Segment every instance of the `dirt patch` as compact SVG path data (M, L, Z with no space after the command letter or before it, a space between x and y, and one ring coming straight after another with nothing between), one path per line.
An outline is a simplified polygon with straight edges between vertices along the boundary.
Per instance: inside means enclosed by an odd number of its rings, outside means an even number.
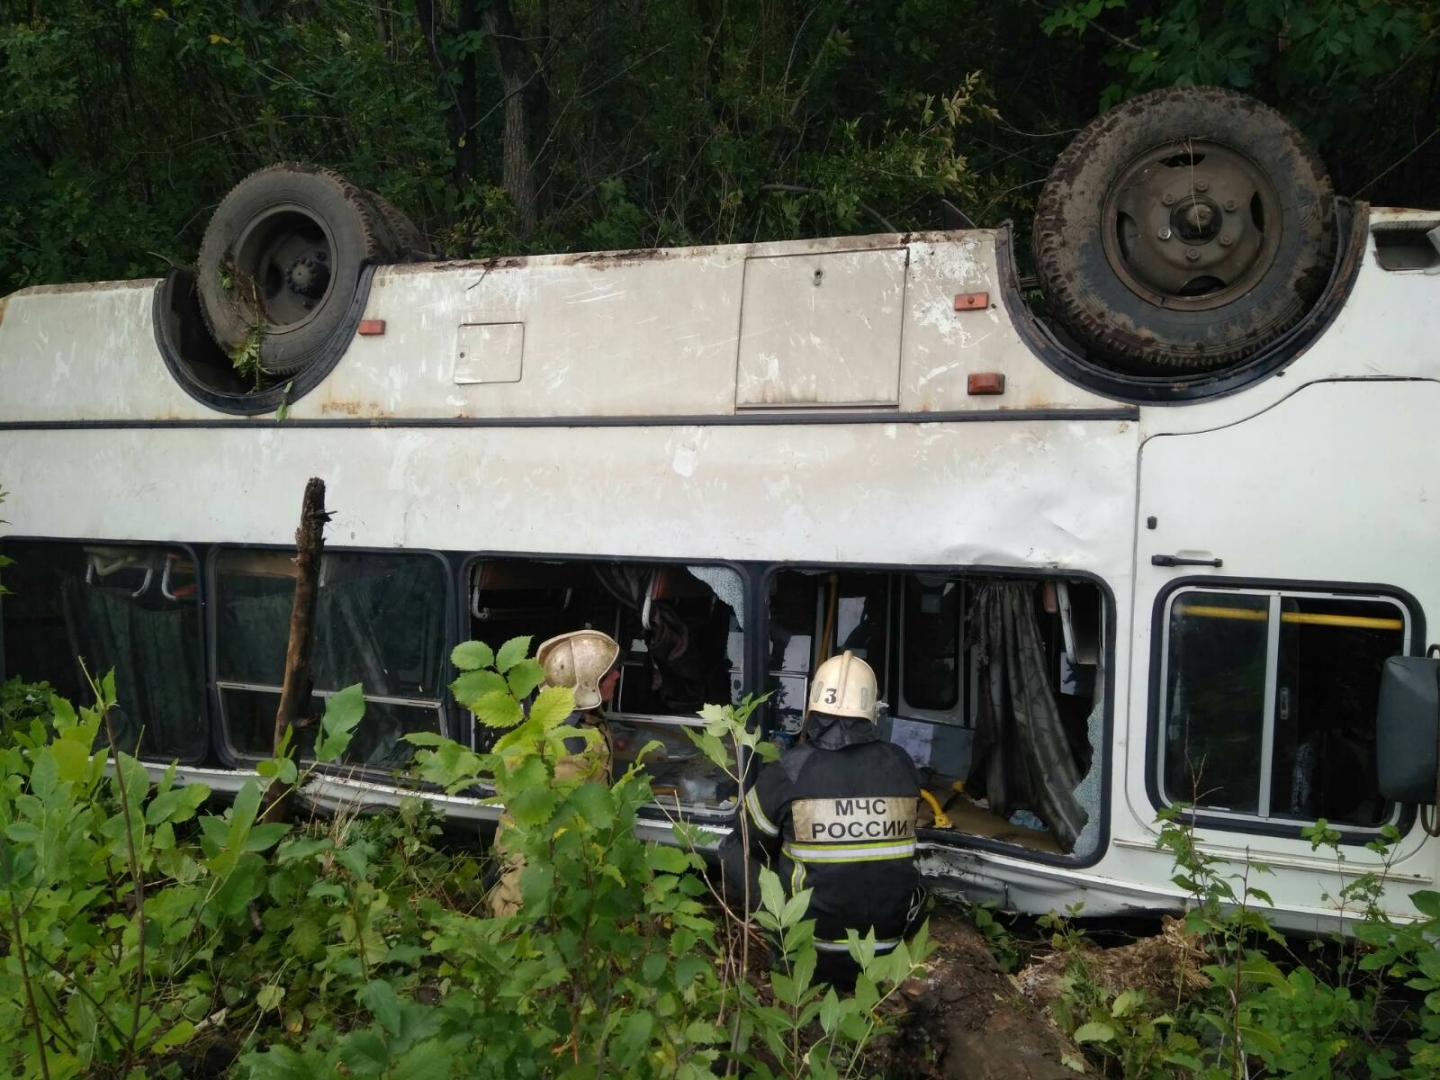
M1015 979L1001 970L980 933L957 913L937 909L930 921L931 939L938 948L927 964L927 974L901 988L909 1006L893 1034L878 1042L870 1058L870 1067L891 1080L1072 1080L1079 1074L1061 1059L1080 1064L1082 1055L1021 992Z
M1161 1001L1185 1000L1209 985L1209 980L1199 969L1210 960L1193 935L1184 934L1182 920L1167 917L1162 920L1161 933L1127 945L1106 949L1085 948L1074 954L1053 953L1025 968L1018 977L1018 986L1027 999L1041 1009L1047 1008L1061 995L1060 981L1072 960L1083 967L1087 980L1111 998L1126 990L1143 990L1148 996Z

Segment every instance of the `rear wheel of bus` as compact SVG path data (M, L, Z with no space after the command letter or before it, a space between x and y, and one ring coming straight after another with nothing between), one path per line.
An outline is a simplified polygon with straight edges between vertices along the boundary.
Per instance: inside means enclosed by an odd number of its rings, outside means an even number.
M407 261L427 257L421 232L389 202L354 185L332 171L312 165L287 163L261 169L244 179L221 202L207 228L199 256L198 285L203 316L213 339L226 351L274 378L297 374L332 348L338 337L353 332L351 308L363 268L368 264Z
M1325 289L1337 245L1332 186L1323 166L1299 130L1276 111L1245 95L1216 87L1171 88L1140 95L1096 119L1075 138L1052 170L1037 206L1033 239L1036 268L1055 316L1088 351L1108 367L1135 374L1180 376L1224 370L1248 358L1300 320Z

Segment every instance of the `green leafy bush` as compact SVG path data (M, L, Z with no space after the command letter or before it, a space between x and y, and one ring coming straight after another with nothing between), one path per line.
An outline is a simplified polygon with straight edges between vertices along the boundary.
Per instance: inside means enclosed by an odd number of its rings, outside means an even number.
M759 924L775 937L775 971L746 971L734 949L750 932L712 903L697 853L640 841L633 830L651 791L640 764L608 784L555 778L554 763L575 734L569 690L543 689L526 712L520 704L541 682L525 638L496 650L471 642L456 649L456 693L484 722L511 728L487 755L434 736L412 736L422 781L502 802L510 815L506 849L524 855L523 910L508 918L485 917L485 858L476 850L443 848L437 818L417 799L372 817L346 814L300 826L264 821L267 803L307 784L313 769L339 760L365 709L358 685L329 698L312 765L296 762L285 747L221 809L203 784L179 784L174 767L153 784L142 763L112 747L106 719L116 700L112 676L97 680L92 708L31 694L0 751L0 966L0 1062L18 1077L238 1075L265 1078L543 1076L709 1077L719 1075L837 1078L863 1074L865 1047L886 1025L887 1000L925 954L925 941L876 959L873 940L852 943L865 969L852 996L814 984L815 954L803 897L786 901L773 874L765 876ZM733 770L729 747L757 744L747 705L708 709L703 742Z

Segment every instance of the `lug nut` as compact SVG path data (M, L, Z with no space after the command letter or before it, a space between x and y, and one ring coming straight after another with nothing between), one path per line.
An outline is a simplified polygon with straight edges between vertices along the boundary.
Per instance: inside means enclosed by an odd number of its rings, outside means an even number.
M1237 202L1233 199L1229 199L1224 202L1224 209L1229 212L1234 212L1237 208Z
M1158 238L1162 241L1168 241L1172 235L1172 230L1168 227L1163 227L1158 234Z
M1232 242L1232 237L1228 234L1221 234L1219 238L1220 245L1228 247Z
M323 263L327 261L327 254L323 251L316 251L315 256L316 260Z
M1167 192L1162 195L1162 203L1167 206L1173 205L1175 198L1173 194Z
M1202 192L1207 191L1209 187L1208 180L1200 179L1195 181L1195 190Z
M1194 248L1189 248L1186 252L1186 256L1187 260L1194 261L1199 260L1200 254L1198 250Z

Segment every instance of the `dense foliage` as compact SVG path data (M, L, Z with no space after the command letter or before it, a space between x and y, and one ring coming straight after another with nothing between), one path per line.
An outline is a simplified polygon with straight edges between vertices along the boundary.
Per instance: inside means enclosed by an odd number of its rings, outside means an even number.
M873 938L853 943L865 966L852 995L814 984L813 923L804 919L809 892L787 900L773 872L763 876L759 924L770 931L774 964L745 963L753 945L745 923L711 901L694 852L642 842L635 834L637 810L654 797L641 766L612 784L556 778L554 766L577 729L563 724L574 708L570 690L544 689L522 717L521 703L540 683L525 637L494 651L475 641L457 648L453 661L466 672L454 689L483 721L511 728L486 755L435 736L414 736L422 778L453 792L489 791L508 808L506 852L523 855L523 909L510 917L488 918L481 846L440 847L437 820L416 798L390 813L296 824L268 821L265 803L306 782L309 767L285 751L259 768L277 787L252 778L227 806L200 784L179 785L173 767L155 784L137 759L116 750L108 718L116 702L112 675L94 682L95 705L77 709L37 688L5 687L7 735L0 752L0 1060L8 1075L43 1078L244 1076L275 1080L344 1076L431 1080L453 1077L742 1077L829 1080L864 1075L864 1048L883 1026L887 1000L926 954L924 935L886 957L875 957ZM365 712L359 685L330 697L314 749L319 764L338 761ZM699 745L732 771L736 745L757 746L743 707L710 707Z
M1433 176L1440 163L1440 4L1435 0L1030 0L979 3L972 0L684 0L244 0L19 0L0 6L0 294L26 284L153 274L193 259L210 210L242 175L273 160L306 159L335 167L411 212L439 250L458 255L760 239L939 225L942 196L984 226L1011 216L1022 222L1048 166L1073 131L1116 98L1164 84L1205 81L1248 89L1294 117L1321 146L1340 192L1404 206L1433 200Z
M1130 966L1105 975L1106 954L1095 948L1074 916L1084 908L1041 918L1060 973L1050 1015L1105 1075L1120 1080L1237 1080L1259 1076L1298 1080L1428 1080L1440 1072L1440 892L1424 890L1409 894L1420 917L1412 921L1393 921L1383 903L1387 877L1397 857L1401 831L1388 824L1366 846L1383 859L1379 869L1352 875L1328 903L1353 919L1350 935L1286 939L1268 920L1273 901L1260 885L1270 868L1256 860L1233 862L1209 853L1196 839L1192 818L1179 806L1161 811L1159 847L1173 854L1175 884L1188 896L1185 916L1149 943L1161 945ZM997 912L980 907L975 918L1000 963L1013 967L1020 952ZM1343 866L1341 835L1322 819L1303 831L1315 850L1326 850Z

